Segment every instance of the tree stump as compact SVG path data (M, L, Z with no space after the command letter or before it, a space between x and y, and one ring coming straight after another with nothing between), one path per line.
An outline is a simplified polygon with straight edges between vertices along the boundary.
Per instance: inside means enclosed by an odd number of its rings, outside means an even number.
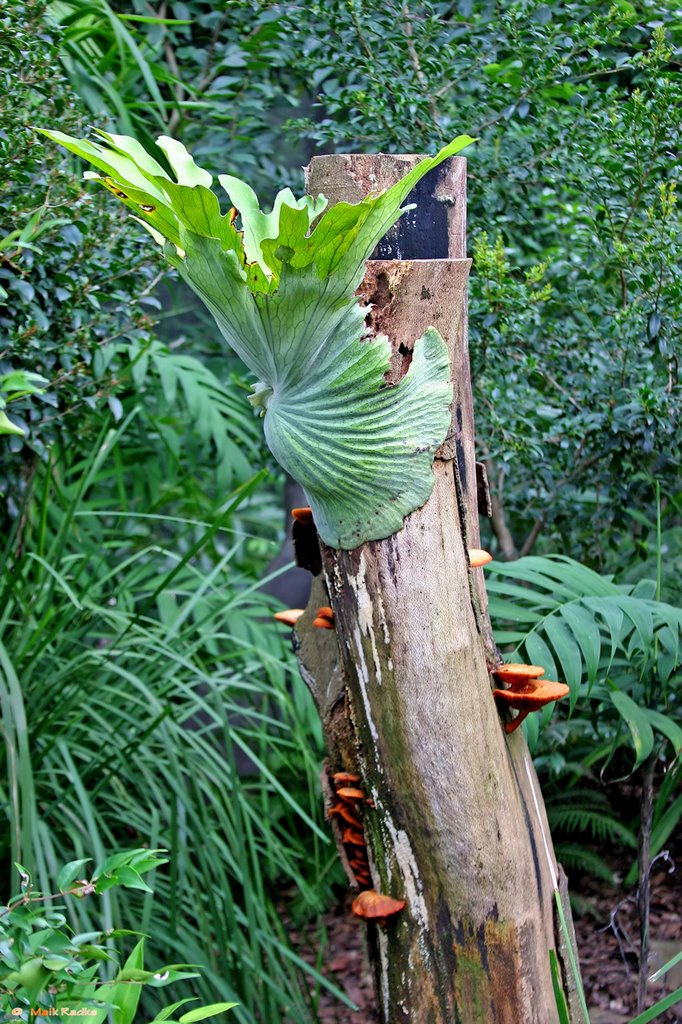
M389 337L394 354L387 383L395 383L408 369L413 344L427 326L435 325L449 345L454 388L452 427L434 462L435 489L427 503L407 517L400 532L349 551L333 550L318 542L312 526L294 532L299 562L315 573L310 603L295 632L299 664L320 710L329 756L325 788L332 799L331 773L342 770L356 774L367 799L354 807L362 822L373 889L407 902L404 910L383 924L368 923L368 938L382 1020L394 1024L546 1024L557 1020L548 950L557 950L574 1022L581 1021L555 925L552 873L557 869L538 784L521 730L507 737L491 694L490 672L496 657L487 609L482 569L470 569L467 549L478 546L478 484L467 338L466 286L470 263L465 257L466 161L454 157L425 177L416 191L417 208L401 218L371 259L358 296L372 306L367 323ZM314 158L308 170L308 193L351 202L390 185L414 165L418 156L334 155ZM336 631L311 628L319 606L332 606ZM351 884L357 884L341 827L333 825Z

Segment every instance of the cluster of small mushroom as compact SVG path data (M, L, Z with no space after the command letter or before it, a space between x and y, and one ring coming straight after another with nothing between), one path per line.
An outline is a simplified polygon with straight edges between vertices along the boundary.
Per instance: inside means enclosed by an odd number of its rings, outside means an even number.
M384 924L387 918L402 911L405 906L405 900L397 900L378 892L370 887L372 882L362 823L359 816L364 803L372 805L358 785L361 780L357 774L342 771L334 773L331 777L336 799L328 814L339 819L341 838L349 863L361 892L353 901L351 909L355 916Z
M318 608L315 619L313 621L313 627L332 630L334 629L334 613L330 606L323 606Z
M334 615L332 608L328 606L322 606L317 609L316 615L312 623L314 627L329 630L335 630ZM304 609L288 609L274 614L274 618L278 621L293 628L304 613ZM312 510L309 506L291 509L291 514L296 523L306 526L313 524Z
M316 611L316 616L313 622L313 627L334 630L334 613L330 606L322 606ZM288 609L284 611L274 613L274 618L278 621L283 623L293 628L296 624L298 620L304 613L305 609Z
M505 731L509 734L519 727L530 712L538 710L545 705L569 694L569 688L566 684L541 678L546 670L539 666L509 663L494 669L493 673L498 682L506 684L508 689L497 688L493 692L493 697L502 705L518 711L517 715L512 721L505 724Z
M330 808L328 814L338 819L341 832L341 839L347 855L349 864L361 889L371 886L370 869L366 851L366 843L363 832L363 827L359 816L365 799L365 792L357 786L361 777L351 772L340 771L331 775L336 801Z

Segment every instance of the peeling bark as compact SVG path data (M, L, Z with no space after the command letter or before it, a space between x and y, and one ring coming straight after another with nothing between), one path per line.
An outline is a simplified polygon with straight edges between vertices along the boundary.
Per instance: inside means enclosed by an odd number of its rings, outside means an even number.
M408 1024L549 1024L557 1019L548 954L556 946L552 879L558 873L541 797L522 733L505 736L491 693L489 671L496 659L481 570L469 569L467 549L478 546L477 484L464 291L469 262L464 259L465 160L454 158L431 186L431 199L445 211L448 247L438 258L371 261L360 294L373 304L371 326L389 335L394 355L388 380L397 381L409 365L411 343L432 323L449 343L455 390L452 428L434 463L435 490L427 503L409 516L398 534L345 552L321 546L321 570L315 579L310 604L296 629L300 665L320 710L332 770L356 771L367 796L362 818L374 888L408 904L384 926L368 923L368 936L382 1021ZM385 187L417 160L413 157L316 157L309 176L309 192L323 191L332 201L357 200L371 188ZM332 604L337 632L309 628L318 606ZM407 251L410 235L386 243Z

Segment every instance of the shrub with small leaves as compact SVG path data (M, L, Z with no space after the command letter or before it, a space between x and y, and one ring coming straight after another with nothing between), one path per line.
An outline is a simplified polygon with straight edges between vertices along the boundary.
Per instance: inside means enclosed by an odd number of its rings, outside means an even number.
M102 1024L111 1012L114 1024L131 1024L137 1017L142 987L161 988L174 982L198 977L197 971L180 964L144 969L144 937L140 938L125 962L119 966L118 941L137 933L122 929L77 933L69 925L64 907L55 900L94 899L114 887L130 888L153 892L141 877L166 863L162 850L136 849L112 854L91 872L86 871L89 860L76 860L65 865L57 876L58 892L48 894L36 890L28 872L20 865L21 890L0 911L0 1010L14 1019L27 1021L37 1016L48 1016L58 1024L75 1016L83 1017L95 1024ZM177 1018L178 1024L186 1024L216 1016L233 1008L237 1004L224 1002L187 1011ZM180 1007L195 1000L186 997L156 1014L155 1021L169 1020Z
M4 169L0 209L0 375L15 372L39 373L46 381L42 391L12 401L4 413L15 427L11 438L0 445L0 493L11 487L16 496L17 453L27 471L57 438L66 444L101 429L101 414L118 411L117 398L126 361L118 357L99 371L93 366L96 354L117 341L148 345L156 300L149 295L155 266L134 238L126 237L118 214L98 197L83 195L73 163L45 147L30 127L48 115L80 128L84 116L59 66L59 35L48 28L42 2L11 3L0 20L0 160Z

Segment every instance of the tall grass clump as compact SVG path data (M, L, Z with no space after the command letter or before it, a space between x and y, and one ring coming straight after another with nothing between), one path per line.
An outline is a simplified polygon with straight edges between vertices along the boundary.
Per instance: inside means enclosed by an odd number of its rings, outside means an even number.
M256 478L239 487L205 522L166 512L162 493L153 512L138 512L129 481L141 472L125 449L129 417L115 428L105 425L91 452L40 465L28 498L7 539L0 568L0 698L7 755L0 776L0 845L7 878L12 861L25 865L43 891L54 892L56 875L65 862L91 856L97 863L114 850L146 846L168 850L169 864L153 872L152 893L113 890L75 907L72 923L80 931L127 927L149 934L149 959L204 965L197 994L206 1002L238 1001L235 1020L269 1022L311 1019L322 978L294 954L278 912L320 907L322 880L334 861L317 797L321 740L313 706L271 617L270 599L261 591L252 549L263 516Z

